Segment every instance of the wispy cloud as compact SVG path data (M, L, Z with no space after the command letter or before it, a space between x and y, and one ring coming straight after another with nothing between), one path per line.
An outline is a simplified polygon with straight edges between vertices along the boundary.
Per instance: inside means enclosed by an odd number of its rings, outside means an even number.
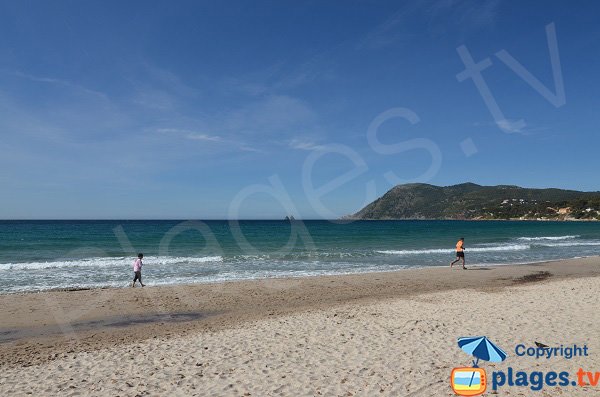
M218 144L222 147L228 149L233 149L246 152L261 152L263 151L239 140L233 138L229 139L216 135L212 135L187 129L171 128L158 128L156 131L162 134L169 134L174 135L182 139Z
M136 65L125 73L125 79L130 86L129 94L131 103L156 111L175 111L185 103L195 99L200 95L200 91L191 85L186 83L176 74L170 71L151 64L144 60L133 63Z
M389 17L366 34L357 42L357 49L379 49L390 45L406 38L406 33L397 30L402 24L408 16L415 12L417 8L417 2L406 5L402 7Z
M505 119L506 120L502 120L495 122L497 126L505 132L510 133L522 133L523 131L523 127L522 127L516 122L511 120Z
M304 61L296 63L291 67L283 70L272 82L272 87L275 92L285 91L312 84L318 82L335 80L336 75L332 61L332 53L337 51L345 43L342 43L336 47L329 48L325 51L316 52L307 57Z
M276 93L303 84L314 78L316 65L310 66L302 65L288 74L284 73L282 64L273 65L261 79L252 81L252 77L240 77L213 84L205 89L209 92L217 87L219 96L234 96L230 102L236 106L224 107L212 112L194 110L191 114L189 104L196 101L201 108L204 99L199 91L187 85L173 73L144 64L144 73L150 76L139 83L132 79L135 95L132 99L134 103L145 107L151 112L155 110L158 127L153 128L156 132L173 134L181 139L218 144L214 149L235 150L250 152L266 152L272 146L277 146L274 141L284 142L299 131L314 131L318 118L317 114L307 102L295 96ZM183 102L188 106L180 106Z
M138 87L133 94L131 100L135 104L150 109L162 111L169 111L177 108L177 97L166 91L149 87Z
M430 16L429 28L432 33L445 33L448 29L467 31L472 30L476 30L490 26L494 24L498 13L498 9L501 4L501 0L490 0L486 1L472 0L438 0L431 3L428 7L428 13Z
M225 141L222 137L214 135L210 135L191 130L172 128L158 128L156 131L160 133L176 134L191 140L207 141L214 142L223 142Z
M223 142L222 138L218 136L212 136L205 134L201 134L191 133L187 135L186 134L186 138L192 140L196 140L214 142Z
M0 127L6 131L34 136L44 140L74 144L107 141L119 141L121 137L134 140L149 138L147 131L160 133L147 144L157 144L162 139L171 139L171 143L188 141L210 143L214 146L203 146L202 150L214 152L223 151L255 152L262 153L285 144L300 132L318 131L318 115L308 103L292 95L268 94L242 99L237 106L210 113L198 111L189 106L190 98L197 99L199 91L185 83L174 73L141 62L143 66L138 78L126 78L124 83L131 83L131 88L111 97L103 93L88 88L78 83L47 76L38 76L20 71L0 71L7 76L43 85L48 85L52 88L36 96L36 103L22 103L7 92L0 98L2 105ZM181 107L180 102L189 105Z
M450 31L463 33L490 26L494 23L501 1L497 0L482 1L476 0L423 0L418 2L411 2L404 5L394 13L358 40L357 48L376 50L410 41L414 34L414 29L409 33L408 25L418 17L427 19L427 31L432 35L446 34Z
M249 102L238 108L225 113L220 121L225 129L231 131L236 131L244 135L257 136L284 136L295 132L299 128L305 128L309 125L316 122L317 116L307 103L297 98L285 95L272 95L255 101Z
M300 150L312 151L317 150L323 150L324 146L317 143L311 140L293 139L289 141L288 146L293 149Z
M300 62L286 62L280 61L259 70L225 79L221 83L219 88L221 92L231 93L235 95L241 94L252 97L284 95L291 90L321 81L334 79L336 75L331 60L331 48L327 52L316 52L308 56Z
M507 133L515 133L523 135L534 135L542 132L551 130L551 128L547 126L536 126L529 123L522 127L518 120L513 120L505 119L507 120L502 120L495 123L500 129Z
M472 127L489 129L491 126L494 129L498 128L504 132L510 134L533 135L542 132L551 130L551 128L547 126L536 126L529 123L524 126L518 122L522 120L510 119L506 119L498 121L475 122L471 123Z
M106 94L86 87L76 82L51 77L39 76L19 71L4 72L3 78L12 78L11 88L0 93L0 129L15 139L21 134L37 140L44 140L48 142L70 144L111 139L118 130L131 126L133 118ZM32 100L23 97L19 92L33 89L35 93Z
M172 92L184 97L194 96L200 93L199 89L183 81L180 76L166 69L159 67L148 62L142 62L142 69L145 74L146 81L149 81L156 85L167 88Z
M62 79L50 77L41 76L37 76L25 73L21 71L15 70L11 71L5 70L0 70L0 72L34 82L44 83L61 86L74 90L78 91L101 98L107 100L108 96L104 93L96 90L91 89L75 83Z

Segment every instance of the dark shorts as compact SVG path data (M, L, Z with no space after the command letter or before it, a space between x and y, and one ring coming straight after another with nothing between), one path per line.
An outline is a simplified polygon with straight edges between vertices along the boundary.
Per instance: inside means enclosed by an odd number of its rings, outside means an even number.
M465 257L464 252L465 251L457 251L456 254L456 256L460 258L464 258Z
M134 278L133 280L134 282L138 280L141 282L141 271L138 271L134 272Z

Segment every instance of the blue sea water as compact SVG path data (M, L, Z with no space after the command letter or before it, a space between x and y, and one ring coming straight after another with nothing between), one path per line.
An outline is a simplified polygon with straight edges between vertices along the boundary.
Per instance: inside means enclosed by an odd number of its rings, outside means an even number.
M454 377L454 382L456 385L467 386L479 386L481 383L481 378L479 372L472 372L470 373L465 371L464 373L460 373Z
M282 221L117 221L0 221L0 293L47 290L59 288L127 287L132 275L132 262L138 251L145 254L144 281L151 285L210 282L246 279L385 271L431 266L447 266L452 259L455 244L458 237L465 237L467 264L480 265L526 263L597 255L600 251L600 223L588 222L402 221L357 221L346 223L323 221L286 222Z

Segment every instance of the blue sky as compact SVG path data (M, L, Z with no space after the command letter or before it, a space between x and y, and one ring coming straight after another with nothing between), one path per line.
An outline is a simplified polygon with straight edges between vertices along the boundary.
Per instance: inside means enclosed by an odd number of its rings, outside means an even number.
M280 218L289 212L305 218L322 218L352 213L399 182L423 182L446 185L464 182L600 190L597 172L600 167L598 130L600 47L599 5L594 2L533 2L435 0L412 2L358 1L332 2L310 1L299 2L99 1L1 1L0 7L0 218ZM487 60L481 75L506 120L494 116L471 76L461 81L456 77L467 68L456 50L463 45L476 63ZM521 65L529 77L516 74L511 58ZM555 77L559 77L565 94L561 97ZM368 137L370 125L377 143ZM524 120L524 126L515 127L516 120ZM552 53L560 64L552 64Z

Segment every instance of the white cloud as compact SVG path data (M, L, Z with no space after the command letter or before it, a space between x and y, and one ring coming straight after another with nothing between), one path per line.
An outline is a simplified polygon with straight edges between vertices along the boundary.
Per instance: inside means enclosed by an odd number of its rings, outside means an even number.
M185 83L181 78L171 71L156 66L144 61L141 61L136 64L135 70L130 70L124 79L131 85L129 98L132 103L151 109L168 112L177 110L180 105L191 99L196 98L200 94L199 90Z
M138 105L151 109L166 111L168 111L176 108L177 98L166 91L146 87L136 89L131 101Z
M208 141L213 142L224 142L222 138L218 136L212 136L205 134L201 134L191 133L187 135L186 134L186 138L192 140Z
M293 149L302 150L312 151L315 150L322 150L325 146L315 143L316 142L309 140L293 139L289 142L288 146Z
M332 49L328 47L327 51L316 52L302 57L302 60L285 62L280 61L256 71L252 71L235 77L230 77L221 82L218 89L221 93L246 95L252 97L263 97L276 96L292 89L314 83L318 81L335 79L332 61Z
M50 84L61 86L100 98L104 100L108 100L108 96L104 93L91 89L78 84L73 83L69 81L61 79L42 76L36 76L18 71L10 71L2 70L4 73L35 82L45 83Z
M143 62L143 69L146 81L150 81L156 85L168 90L180 96L190 97L199 94L199 90L196 88L184 83L180 77L171 71L161 68L146 62Z
M8 90L0 93L0 132L16 140L28 137L54 144L58 143L71 144L82 142L87 144L112 138L122 130L126 130L131 127L133 119L127 111L114 103L107 95L68 81L52 78L35 76L19 72L7 74L18 77L15 93ZM43 89L37 90L34 100L30 101L24 99L18 92L31 86L29 82L34 82Z
M160 150L166 142L176 145L180 157L192 150L201 150L205 153L232 152L245 152L264 153L275 147L287 146L290 138L300 131L317 131L317 116L309 104L298 98L287 95L264 94L246 98L237 107L211 112L191 111L189 106L182 106L198 99L196 90L187 86L173 73L144 64L139 75L129 79L123 76L125 90L118 95L108 95L91 90L76 83L50 77L36 76L22 72L0 72L21 80L22 84L50 85L49 89L45 89L30 103L22 102L17 94L0 93L1 110L0 133L12 135L10 139L23 141L23 135L34 137L54 145L67 145L72 150L91 143L119 146L118 141L144 142L147 151ZM311 146L298 144L298 148L307 149ZM202 147L192 142L205 143ZM256 95L262 89L256 86Z
M288 134L299 128L305 127L315 122L317 117L314 111L305 103L299 99L283 95L272 95L263 99L256 101L250 103L230 112L226 113L222 119L221 123L226 130L239 132L243 134L257 136Z
M262 151L236 139L227 139L217 135L211 135L187 129L171 128L160 128L155 131L165 134L172 134L184 139L195 141L212 142L218 144L222 147L247 152L262 152Z
M162 133L175 134L186 138L192 140L206 141L217 142L226 142L222 137L214 135L209 135L204 133L200 133L196 131L186 129L170 128L160 128L155 131Z
M408 32L407 25L418 17L428 19L427 28L430 35L445 35L449 32L458 32L463 35L467 31L480 29L492 25L496 18L501 0L482 1L478 0L423 0L421 1L408 3L401 8L359 40L357 44L357 49L380 49L394 44L411 41L412 35Z
M519 133L523 132L523 131L522 127L518 126L521 125L515 121L507 120L509 119L505 119L496 122L497 126L504 131L508 133Z
M396 31L399 28L409 15L415 11L417 7L417 2L404 6L380 24L378 25L358 41L357 46L358 49L379 49L390 45L402 39L403 34Z
M490 0L486 1L472 0L437 0L429 5L430 20L429 25L430 31L444 32L447 31L449 26L453 29L458 28L465 30L475 30L490 26L494 23L500 4L500 0Z

